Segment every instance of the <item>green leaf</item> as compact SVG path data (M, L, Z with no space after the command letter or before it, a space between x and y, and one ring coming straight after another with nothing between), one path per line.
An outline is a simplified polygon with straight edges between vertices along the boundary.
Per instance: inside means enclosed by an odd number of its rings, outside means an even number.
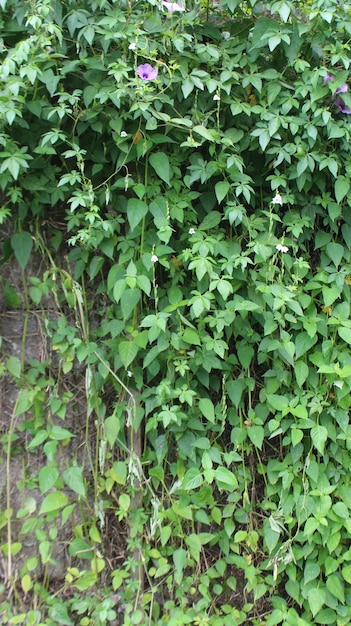
M149 158L149 162L155 171L159 178L160 178L164 181L170 186L170 168L168 156L163 152L156 152L151 154Z
M225 467L219 466L214 471L214 476L216 480L220 487L229 489L231 491L237 487L238 483L235 474Z
M342 575L345 581L349 584L351 584L351 565L347 565L342 568Z
M40 469L39 474L39 487L42 494L43 494L54 486L56 481L59 476L59 471L57 467L51 466L45 466Z
M333 287L328 287L324 285L322 289L324 304L326 307L330 306L339 298L341 289L336 285L331 286Z
M339 266L344 254L344 246L340 244L333 242L331 242L326 245L325 251L334 264L337 268Z
M126 370L135 358L138 352L138 346L132 341L121 341L118 347L119 355L121 359L123 365Z
M351 328L342 326L338 328L338 333L341 338L347 343L350 345L351 345Z
M218 203L220 204L222 201L226 196L230 188L230 183L227 181L220 181L215 184L215 192Z
M84 539L80 538L74 538L69 544L68 551L70 555L82 559L89 560L91 561L94 557L94 551L88 543Z
M227 381L226 386L227 392L232 403L238 409L242 396L243 392L246 387L245 380L241 379L231 380Z
M21 362L19 358L14 356L10 356L7 360L6 366L9 373L9 374L15 378L20 378L22 370Z
M309 368L305 362L301 361L296 361L294 369L296 381L300 389L307 379L309 374Z
M167 544L172 534L173 528L170 526L162 526L160 533L161 544L163 548L166 544ZM177 551L178 550L174 551L172 557L174 561L174 554L175 555ZM175 561L174 562L176 569L177 565ZM183 548L179 548L180 551Z
M248 426L247 433L249 438L254 445L260 449L262 449L262 446L264 438L264 429L262 426L258 425L253 425L249 427Z
M203 477L201 472L196 468L190 468L185 474L181 484L181 488L188 491L198 488L203 482Z
M190 328L186 328L182 336L183 341L187 343L192 345L196 345L200 346L201 345L201 341L199 336L196 330Z
M310 350L311 347L315 344L317 340L316 336L312 337L306 332L301 332L296 336L295 343L295 351L296 359L299 359L303 355Z
M182 572L185 569L187 561L187 553L185 549L183 548L179 548L174 551L172 556L174 564L175 567L178 572Z
M134 312L134 310L141 298L141 291L136 288L132 289L126 289L123 293L121 297L120 303L123 319L125 320L131 317Z
M213 402L210 399L206 398L201 398L199 402L199 408L202 414L209 422L214 423L215 423L215 414Z
M83 467L73 466L66 469L63 473L63 479L66 485L72 490L80 496L86 499L86 490L83 478Z
M62 441L75 437L75 435L68 430L64 428L57 425L54 425L50 431L48 431L48 432L50 439L57 441Z
M266 519L264 523L264 540L268 550L269 554L271 554L274 550L279 540L280 534L281 533L277 531L272 528L269 522L269 519Z
M317 587L309 589L307 596L308 601L311 612L313 617L317 615L325 603L326 601L326 593L325 589Z
M42 429L43 430L39 430L35 436L30 442L27 447L29 451L40 445L45 441L47 440L48 436L48 435L47 431Z
M58 510L66 506L68 501L67 496L63 492L59 491L55 491L50 493L45 497L43 501L40 509L39 514L50 513Z
M237 352L239 360L241 364L244 369L248 369L249 368L251 363L254 356L254 349L251 345L245 344L239 344L237 347Z
M148 208L147 204L136 198L129 198L127 206L127 216L130 227L132 231L133 231L146 215L148 212Z
M23 272L28 262L33 246L33 241L32 237L29 233L25 232L15 233L11 238L11 245L17 260Z
M216 211L212 211L207 215L205 217L199 226L200 231L201 230L205 230L206 231L215 228L221 221L223 217L223 216L220 212Z
M120 430L120 422L118 418L114 414L105 419L104 424L104 433L107 441L112 448L115 443Z
M64 626L73 626L74 622L69 618L67 606L64 602L56 602L53 607L49 608L49 616L52 621L56 624Z
M217 130L213 129L209 129L202 125L198 125L194 126L193 130L205 139L211 142L216 142L219 138L219 134Z
M349 179L343 176L339 176L336 180L334 186L336 200L339 204L348 193L350 189L350 183Z
M280 412L281 412L287 409L289 405L289 403L286 397L281 395L275 394L266 394L266 398L269 405L274 409Z
M312 442L316 449L323 455L324 453L325 444L327 440L328 436L328 432L326 428L323 426L316 424L311 430L311 436Z
M118 484L124 485L126 483L127 475L127 467L125 462L121 461L116 461L113 465L110 471L112 479Z
M6 303L10 308L17 308L21 306L22 305L22 301L20 296L17 292L15 288L7 282L5 282L3 286Z
M311 560L307 560L305 564L304 571L304 584L306 584L313 580L314 580L319 576L320 572L320 568L319 564L315 561Z
M326 586L329 592L341 602L344 603L345 601L344 586L342 582L337 574L332 574L327 578L326 582Z

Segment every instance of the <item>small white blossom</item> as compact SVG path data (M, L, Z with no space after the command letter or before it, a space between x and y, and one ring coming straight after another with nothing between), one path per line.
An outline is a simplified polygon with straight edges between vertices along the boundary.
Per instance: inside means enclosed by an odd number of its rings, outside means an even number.
M124 138L127 137L127 133L124 131L123 130L120 134L120 137Z
M224 40L228 40L230 37L230 32L228 31L223 31L222 34L222 36Z
M213 97L214 102L215 101L219 101L220 100L220 96L217 94L216 93Z
M136 50L136 44L135 42L131 42L128 47L128 49L133 51Z
M290 250L289 249L288 247L281 244L277 244L276 247L277 250L282 253L286 253Z
M151 261L152 263L156 263L158 260L158 259L157 255L153 254L151 257Z
M195 230L194 228L190 228L188 232L190 234L188 235L192 235L195 234Z
M129 369L127 372L127 375L130 379L132 377L132 373Z
M275 196L272 200L272 203L273 205L277 205L278 204L282 206L283 205L283 201L281 195L278 193L277 192Z

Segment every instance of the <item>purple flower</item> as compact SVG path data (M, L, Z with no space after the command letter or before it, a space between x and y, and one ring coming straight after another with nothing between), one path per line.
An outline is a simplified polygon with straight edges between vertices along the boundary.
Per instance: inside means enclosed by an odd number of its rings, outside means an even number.
M175 12L183 12L184 10L184 8L176 2L171 2L165 1L163 0L162 2L163 8L167 9L168 13L168 14L172 14Z
M348 107L340 96L337 96L333 101L335 106L339 109L339 111L345 114L351 114L351 109ZM335 94L339 94L348 92L348 87L347 83L343 83L342 85L335 90ZM327 75L323 77L323 81L325 84L334 79L334 77L331 73L327 73Z
M147 81L154 80L157 78L158 72L157 68L155 68L148 63L140 65L139 65L136 70L137 75L142 79Z
M346 83L345 83L340 86L340 87L336 89L335 94L344 93L348 91L348 87Z
M334 99L334 104L340 111L341 112L345 114L351 114L351 110L344 102L341 97L338 97Z

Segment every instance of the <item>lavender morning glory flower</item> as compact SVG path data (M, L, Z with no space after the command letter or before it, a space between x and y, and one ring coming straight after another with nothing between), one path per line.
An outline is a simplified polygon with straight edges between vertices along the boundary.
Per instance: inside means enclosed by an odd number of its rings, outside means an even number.
M184 8L176 2L172 2L164 1L162 2L163 8L167 9L168 13L168 14L172 14L175 12L183 12L184 10Z
M344 102L341 97L337 97L334 101L334 104L342 113L347 114L351 114L351 110Z
M140 65L139 65L136 70L137 75L144 80L148 81L156 79L158 74L158 70L148 63Z
M337 96L333 101L335 106L339 109L339 111L345 114L351 114L351 109L348 107L340 96ZM335 94L339 94L348 92L348 87L347 83L343 83L341 86L336 89ZM331 73L327 73L327 75L323 77L323 82L326 83L334 79L334 77Z
M345 83L340 86L340 87L336 89L335 94L344 93L348 91L348 87L346 83Z

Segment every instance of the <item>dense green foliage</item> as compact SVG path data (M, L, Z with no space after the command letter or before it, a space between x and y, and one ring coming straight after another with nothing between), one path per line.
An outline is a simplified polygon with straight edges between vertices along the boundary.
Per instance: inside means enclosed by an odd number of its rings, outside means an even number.
M20 489L40 489L41 503L28 496L17 516L21 533L13 537L10 491L0 521L2 549L9 573L1 588L18 590L0 608L2 623L97 625L115 623L117 594L122 624L227 626L235 624L344 625L351 623L351 490L349 478L351 459L351 353L350 288L351 206L350 97L347 91L350 61L351 9L336 0L293 2L186 1L184 12L177 3L125 0L1 0L0 186L2 223L12 221L14 232L3 244L2 263L17 259L23 271L34 251L45 259L47 271L25 282L24 312L39 309L55 356L43 364L4 354L2 373L12 377L19 390L9 430L2 438L4 468L20 450L15 438L26 436L27 454L43 453L43 469L24 478ZM69 459L61 475L62 450L73 434L65 422L74 390L60 380L74 371L86 388L85 456ZM65 580L56 594L50 588L49 573L59 527L72 527ZM107 517L115 532L128 527L124 561L110 559ZM38 543L38 556L28 558L19 572L12 566L30 536ZM21 306L20 296L4 283L8 306ZM51 316L45 303L52 293L61 315ZM44 568L44 583L37 575Z

